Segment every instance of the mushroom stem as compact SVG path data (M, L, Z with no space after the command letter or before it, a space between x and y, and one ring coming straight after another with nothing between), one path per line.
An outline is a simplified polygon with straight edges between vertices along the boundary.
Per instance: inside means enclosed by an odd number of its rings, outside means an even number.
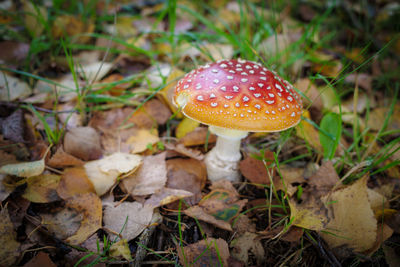
M224 179L234 182L240 181L240 174L238 170L239 162L241 158L240 149L241 139L247 136L247 132L220 128L211 126L209 130L218 136L216 146L206 155L205 162L207 169L208 177L211 181L215 181L219 180Z

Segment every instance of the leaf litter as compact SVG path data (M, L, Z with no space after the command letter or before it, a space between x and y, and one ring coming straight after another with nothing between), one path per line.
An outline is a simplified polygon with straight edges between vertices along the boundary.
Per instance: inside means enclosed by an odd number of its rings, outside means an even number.
M397 255L393 245L398 235L398 146L392 145L398 139L398 103L391 109L391 90L395 92L398 62L382 53L372 54L359 44L354 29L339 30L340 39L330 42L324 23L309 32L307 27L326 6L322 3L290 5L277 12L271 6L223 1L210 2L216 13L207 13L195 3L179 2L176 18L160 19L167 5L140 1L124 7L134 10L135 14L118 14L115 24L69 12L67 3L65 13L54 15L55 5L23 1L21 26L7 14L0 19L14 35L25 34L36 41L29 44L24 37L13 41L6 31L0 45L6 52L0 53L0 61L8 67L0 76L0 148L0 190L3 242L8 245L0 248L0 265L60 264L60 255L72 263L90 264L100 258L102 263L117 259L124 263L162 260L161 264L175 260L177 254L182 265L213 265L222 266L322 264L330 261L323 257L329 254L345 266L356 255L364 254L362 260L393 264ZM240 57L251 59L254 50L265 65L287 75L305 96L303 119L295 131L278 134L251 134L242 142L243 154L240 169L244 181L235 185L225 182L210 184L203 161L205 155L217 140L205 126L183 117L170 100L176 83L188 70L211 60ZM320 122L326 114L340 114L343 130L338 137L320 133L327 128ZM377 22L384 23L392 17L390 2L378 6L368 3L368 8L377 8ZM111 12L100 2L95 5L96 14L120 12L119 3L113 3ZM264 23L250 43L246 41L253 25L258 25L260 16L273 24ZM60 137L47 156L42 152L50 145L46 137L60 132ZM353 12L359 16L373 16L355 4L343 13ZM376 36L379 44L388 43L390 30ZM42 118L21 109L30 102ZM227 39L222 42L202 37L210 34ZM80 246L82 250L66 251L64 244ZM39 80L21 73L28 70L44 79ZM398 42L394 41L388 52L398 51ZM39 245L44 252L25 254L21 252L36 250ZM67 46L54 49L61 37ZM343 47L343 40L353 43L354 47ZM386 128L382 129L388 114L392 114ZM19 8L10 3L10 14ZM242 32L238 44L235 32ZM164 36L163 32L174 33L173 37ZM87 51L94 44L99 50ZM51 49L45 40L52 39ZM188 9L196 10L195 17ZM24 66L29 58L32 64ZM338 140L338 148L332 146ZM281 255L293 255L285 259Z

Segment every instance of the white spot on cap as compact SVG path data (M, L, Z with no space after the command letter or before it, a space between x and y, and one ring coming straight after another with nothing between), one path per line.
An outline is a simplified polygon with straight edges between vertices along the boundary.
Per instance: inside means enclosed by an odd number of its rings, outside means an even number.
M292 112L290 116L293 117L295 116L295 112Z
M235 64L237 65L235 66L240 68L241 66L241 64Z
M235 117L238 115L236 113L232 115Z
M227 95L224 97L229 100L233 98L233 96Z
M184 84L184 89L186 89L190 86L186 84L185 86Z
M240 107L240 104L238 103L235 104L236 107Z
M214 73L218 73L219 71L216 69L212 69L213 74Z
M233 86L233 90L234 92L238 92L239 91L239 87L235 86Z
M250 74L254 74L254 70L250 70L249 72Z
M247 78L243 78L242 77L241 82L247 82L249 80Z
M285 107L282 107L282 110L285 110Z
M211 107L216 107L218 104L219 103L213 102L211 103Z
M272 114L276 114L276 113L273 109L271 112Z
M265 113L268 114L269 114L269 111L267 109Z
M244 114L240 114L240 117L244 117Z
M263 83L258 83L258 86L262 88L264 85Z
M234 75L235 71L233 70L229 70L229 73L233 73Z
M271 86L269 86L268 85L267 90L270 90L271 88Z
M250 100L247 96L244 96L243 99L244 102L246 102Z
M289 97L288 95L287 100L291 102L293 101L293 98L290 96Z
M274 94L270 93L267 94L271 97L274 97Z
M280 92L277 92L278 96L281 97L282 96Z
M219 82L219 80L218 79L214 79L213 82L214 84L218 84Z
M226 87L224 86L223 85L220 89L223 91L226 91Z
M260 79L266 81L267 79L267 77L260 77Z
M236 68L236 71L242 71L244 69L240 68Z
M249 75L245 72L242 72L241 75Z
M278 84L276 82L275 86L278 90L283 91L282 87Z
M267 74L263 71L260 71L260 74L266 75Z
M224 104L224 107L227 108L230 106L228 104Z
M252 66L256 69L259 69L259 66L258 65L254 65Z
M260 109L261 109L261 107L258 103L257 105L256 103L255 108Z
M253 68L249 65L246 65L245 68L247 69L251 69Z
M246 60L240 58L239 57L238 62L244 64L242 63L246 63Z
M229 80L232 80L233 78L233 76L227 76L228 81Z
M274 102L274 100L267 100L266 103L269 104L273 104Z
M220 65L221 68L226 68L227 66L227 65L223 63L223 64Z
M195 89L199 90L200 88L201 90L202 86L199 82L198 85L197 83Z
M198 95L197 98L197 100L202 101L204 100L204 97L202 95Z
M261 96L261 94L260 93L256 93L253 95L257 98Z
M213 93L211 93L210 96L210 98L216 98L216 95Z
M289 109L290 107L287 103L286 107Z
M253 87L249 87L249 90L254 91L256 89Z
M193 81L190 79L186 81L189 83Z

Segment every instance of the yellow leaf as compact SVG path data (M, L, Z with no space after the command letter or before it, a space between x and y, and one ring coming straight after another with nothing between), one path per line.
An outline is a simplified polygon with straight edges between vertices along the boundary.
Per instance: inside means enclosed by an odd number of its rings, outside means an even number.
M133 150L129 151L134 154L143 152L148 149L149 145L151 146L159 141L159 137L158 136L157 131L153 130L153 131L146 129L139 129L136 134L136 135L130 137L126 142L126 143L131 145L133 146Z
M312 205L315 203L311 202L308 206L302 205L298 205L295 200L289 198L289 203L291 214L291 220L293 220L293 225L304 228L312 230L320 230L324 229L324 227L328 219L326 215L326 211L324 207L317 205Z
M60 180L60 176L52 174L43 174L38 176L30 177L27 180L27 188L22 196L32 202L37 203L47 203L55 201L60 199L57 194L56 190Z
M176 112L177 108L173 105L172 100L174 92L175 87L179 79L183 77L185 73L182 70L178 69L173 69L168 77L166 81L166 85L159 93L162 97L165 103L167 103L172 112ZM182 112L179 112L176 117L178 118L182 118L183 117L181 113Z
M176 136L178 139L183 138L187 134L190 132L194 131L200 124L198 121L195 121L187 117L185 117L179 124L176 129Z
M308 143L315 149L320 153L323 151L322 146L319 141L319 133L317 129L315 129L313 125L312 125L308 122L304 120L302 120L296 128L296 132L299 137L303 139ZM303 117L310 119L311 119L309 111L304 111L303 113Z
M26 27L31 34L32 35L36 37L40 35L43 32L45 24L47 19L46 10L44 7L38 6L36 3L35 5L30 1L27 0L23 2L24 19Z
M122 257L127 260L130 261L132 260L131 254L128 243L126 239L121 239L121 240L117 242L112 244L110 248L110 255L114 257Z
M371 208L367 191L367 175L352 184L336 191L324 198L324 203L331 203L326 206L330 207L333 214L331 220L326 227L320 234L328 244L332 248L343 246L347 246L357 252L362 252L372 248L376 240L377 234L377 221Z

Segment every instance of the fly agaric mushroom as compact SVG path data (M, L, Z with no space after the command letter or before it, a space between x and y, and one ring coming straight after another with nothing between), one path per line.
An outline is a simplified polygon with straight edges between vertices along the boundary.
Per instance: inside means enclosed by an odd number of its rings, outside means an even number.
M222 60L198 68L185 75L178 83L175 89L174 104L181 109L186 116L209 126L210 131L218 136L216 146L206 156L205 162L207 167L208 178L212 181L223 179L234 181L239 181L238 163L241 158L240 149L240 140L247 136L248 132L275 132L284 130L294 126L299 123L301 115L301 98L290 83L278 76L275 72L264 67L259 63L238 59Z

